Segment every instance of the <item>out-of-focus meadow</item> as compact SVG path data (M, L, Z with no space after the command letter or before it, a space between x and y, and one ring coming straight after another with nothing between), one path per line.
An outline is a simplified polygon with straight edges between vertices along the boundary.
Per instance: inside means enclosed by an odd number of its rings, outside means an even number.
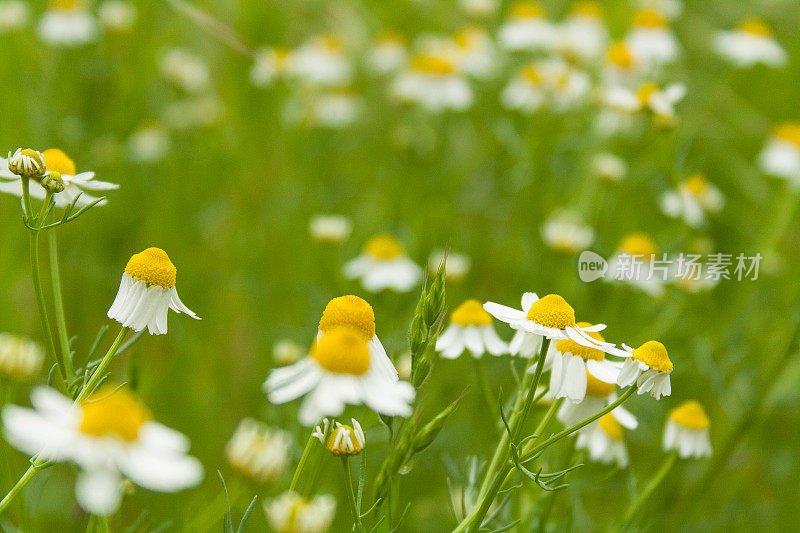
M178 269L180 297L203 321L171 315L169 335L144 337L113 366L116 375L132 379L157 420L186 434L205 469L205 481L196 488L165 495L134 488L112 520L112 529L122 531L140 519L139 532L172 523L167 531L206 531L221 527L226 502L216 470L226 479L235 516L240 516L254 495L265 501L285 491L309 433L298 425L295 405L271 406L260 386L275 362L272 346L284 338L309 347L325 304L336 295L359 294L374 306L378 334L396 362L408 348L408 329L419 291L370 293L341 271L375 233L393 233L416 263L426 265L432 251L448 249L471 259L467 274L446 284L449 311L469 297L516 306L523 291L562 294L586 321L608 324L605 338L635 346L654 337L666 344L673 362L672 395L656 402L644 394L626 404L639 417L639 428L625 433L631 464L626 470L590 462L569 475L551 510L564 530L595 531L609 526L663 460L661 440L666 413L685 399L698 399L709 411L712 458L680 461L643 507L641 525L651 530L788 531L797 526L797 479L800 474L800 356L786 352L800 315L797 192L788 180L767 176L758 157L777 125L800 118L800 5L791 1L688 0L671 26L680 45L680 58L658 71L659 84L684 83L685 94L671 119L646 110L629 132L604 132L597 126L605 52L584 66L593 87L565 110L547 102L530 115L503 107L500 95L523 61L495 46L497 71L485 79L466 77L475 97L467 110L436 113L391 97L393 74L372 75L364 63L378 35L390 30L403 34L410 49L421 34L453 35L468 23L479 24L494 40L510 6L475 17L458 3L432 0L369 2L198 0L190 3L234 30L247 52L263 46L295 49L315 35L336 33L355 72L345 94L354 99L354 116L336 127L303 114L322 91L279 76L265 87L251 82L254 59L217 38L221 27L199 22L166 1L138 2L130 29L101 28L93 43L68 48L44 44L35 29L47 2L31 1L29 22L19 30L0 31L0 150L59 147L102 180L120 184L107 201L58 231L66 315L77 353L85 354L106 319L128 257L152 245L165 249ZM489 457L496 446L496 413L490 412L476 383L470 356L436 361L423 393L427 417L465 394L442 433L401 478L398 494L411 504L400 531L443 531L453 529L447 475L471 456ZM625 284L579 281L576 253L545 242L542 227L565 209L593 231L584 248L611 257L624 235L648 233L660 252L763 255L758 280L727 280L693 291L672 283L657 297ZM0 330L42 340L18 198L0 194ZM74 469L59 465L37 475L3 518L23 531L79 530L86 523L73 495ZM225 446L241 418L252 417L293 433L292 463L281 477L263 485L250 481L226 463ZM712 36L754 16L767 21L789 58L782 67L733 68L713 51ZM662 212L663 195L698 172L724 197L724 205L695 228ZM333 531L346 531L350 523L338 464L324 456L315 492L334 494L339 501ZM369 466L374 473L386 453L387 435L377 416L359 406L351 409L366 431ZM319 242L309 234L309 221L317 214L341 214L352 221L352 233L341 243ZM637 2L603 2L604 15L612 40L626 36ZM28 458L1 442L0 492L5 493L26 468ZM193 58L177 57L173 73L166 59L177 47L196 58L209 77L192 90L174 81ZM494 392L514 390L507 355L482 359ZM614 153L627 169L619 180L599 176L597 156ZM30 385L3 380L4 401L27 405ZM519 516L551 497L534 486L514 505ZM542 2L551 19L564 20L568 1ZM565 461L574 444L564 440L548 452L553 462ZM266 530L268 522L259 502L247 530ZM499 336L508 341L514 331L495 321ZM30 381L45 382L49 363Z

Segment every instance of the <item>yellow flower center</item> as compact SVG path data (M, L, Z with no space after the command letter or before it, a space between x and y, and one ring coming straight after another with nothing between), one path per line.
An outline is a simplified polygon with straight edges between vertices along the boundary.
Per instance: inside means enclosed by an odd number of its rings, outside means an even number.
M455 72L455 67L451 62L438 56L427 54L418 55L413 58L411 64L412 69L421 73L435 75L448 75Z
M68 11L76 9L83 6L81 0L53 0L51 3L52 8L57 10L61 10Z
M338 52L342 51L344 47L343 43L339 37L335 35L329 34L330 35L325 35L322 39L323 44L328 51L333 52Z
M739 29L741 31L753 35L763 37L772 37L772 30L762 20L756 19L751 19L745 21L740 24Z
M708 184L707 181L702 173L695 173L687 179L684 183L684 187L691 193L696 196L701 195L705 190Z
M535 67L530 65L524 67L521 72L522 78L528 82L533 85L539 85L541 82L541 77Z
M492 319L490 314L484 310L482 305L477 299L468 299L457 308L451 315L451 323L463 326L484 326L492 323Z
M469 50L475 48L480 41L481 32L478 28L470 26L463 29L453 36L453 40L458 47L464 50Z
M357 455L364 449L356 436L354 428L348 425L341 425L333 429L329 437L326 447L333 455ZM337 440L340 434L343 435L337 445Z
M545 11L540 4L533 2L526 2L517 2L513 4L510 10L510 15L515 18L543 18L545 15Z
M634 256L644 256L644 258L648 258L658 252L658 249L654 242L647 234L641 233L635 233L627 235L623 238L619 245L619 249L628 254Z
M607 55L608 61L614 65L621 68L628 69L632 67L634 63L633 56L631 52L624 42L615 42L609 47Z
M587 383L586 394L599 398L605 398L611 395L615 390L615 384L610 384L602 381L596 378L587 370Z
M556 342L556 349L562 353L571 353L572 355L579 356L586 360L590 359L600 361L605 358L605 353L600 350L581 345L570 339L561 339ZM599 332L586 332L586 334L599 341L604 342L605 340ZM592 324L585 322L578 322L577 325L582 328L590 327Z
M638 12L634 16L634 26L646 28L662 28L668 25L667 19L660 13L654 10L643 10Z
M150 412L134 393L126 388L113 385L104 385L92 394L81 403L82 418L79 429L82 433L98 437L114 436L129 442L137 441L141 426L151 418Z
M368 241L365 247L365 251L371 256L376 259L385 260L389 260L394 259L400 256L404 253L403 245L393 236L387 234L383 234L374 237Z
M673 364L669 358L665 346L660 342L652 340L643 344L632 351L632 355L633 359L640 361L652 368L660 372L671 372L673 369Z
M347 295L332 299L326 306L319 323L319 329L324 333L345 325L359 332L364 340L371 340L375 335L375 317L373 309L364 299L354 295Z
M58 172L64 175L74 176L76 173L76 166L72 159L67 156L66 153L59 149L55 148L51 148L44 151L43 153L47 170L53 172Z
M533 303L527 314L527 319L534 322L550 328L562 329L569 326L575 326L576 322L574 309L560 296L555 294L549 294Z
M164 288L173 288L176 284L177 272L176 268L170 260L166 252L160 248L152 247L132 256L124 271L130 276L145 283L150 286L160 286Z
M708 417L704 409L700 403L694 400L689 400L679 406L671 411L669 417L675 422L688 429L699 430L708 429L710 424Z
M776 138L792 143L800 149L800 123L785 123L778 126L775 130L773 134Z
M368 371L370 362L367 343L360 331L350 327L343 326L324 333L311 355L321 367L330 372L342 374L362 375Z
M281 69L285 68L289 63L291 55L291 51L286 48L275 48L273 51L274 55L275 65L276 68Z
M648 105L650 98L654 93L658 91L658 85L653 82L648 82L640 86L636 93L638 98L642 105Z
M596 1L587 1L578 2L572 7L571 12L574 15L593 18L601 18L603 14L602 6Z
M610 412L600 418L598 422L598 426L611 438L617 441L621 441L623 437L623 427Z

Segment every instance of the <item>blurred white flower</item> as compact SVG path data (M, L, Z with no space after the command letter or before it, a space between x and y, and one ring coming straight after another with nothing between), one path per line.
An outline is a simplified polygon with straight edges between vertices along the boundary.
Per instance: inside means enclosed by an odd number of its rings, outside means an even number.
M623 180L627 173L627 164L624 159L609 152L601 152L596 155L592 162L592 170L595 176L601 179L618 182Z
M449 326L442 332L437 341L435 348L443 358L454 359L458 357L467 349L474 358L481 358L486 352L496 356L508 353L508 345L497 334L492 324L492 317L483 308L480 302L475 299L469 299L464 302L451 314Z
M407 256L401 243L393 236L386 234L381 234L370 239L365 246L361 255L345 264L343 271L346 278L353 279L359 278L365 289L374 292L386 289L402 292L409 291L418 284L422 276L422 269Z
M174 492L197 485L204 475L200 462L188 455L189 441L184 435L151 420L150 411L133 393L124 387L105 385L79 403L73 404L72 400L47 387L36 387L31 394L32 409L6 404L1 413L6 440L17 449L31 455L38 455L41 459L58 462L73 462L81 468L76 483L76 498L81 507L91 514L106 516L113 514L118 508L123 494L124 478L146 489L158 492Z
M283 117L287 124L336 129L344 128L356 122L363 115L364 103L362 98L347 87L333 88L320 92L313 92L297 98L289 99L284 108Z
M584 399L579 402L563 402L557 413L557 418L566 426L571 426L592 416L618 399L615 393L616 387L615 383L607 383L596 378L590 371L586 369L586 391ZM612 411L615 421L629 429L635 429L639 426L636 417L622 406L618 406ZM594 422L585 428L587 430L598 423ZM547 357L551 356L550 350Z
M143 127L132 134L128 139L127 144L128 156L132 163L153 163L161 160L168 153L171 143L168 133L164 129L157 125L151 125Z
M660 13L669 20L675 20L683 13L683 5L681 0L636 0L636 3L639 9L644 10L651 10Z
M619 468L627 468L629 461L627 449L623 440L624 434L623 426L615 417L613 411L599 418L596 424L589 425L578 432L575 447L579 450L587 450L590 460L604 464L616 463Z
M324 533L328 531L335 517L336 501L334 497L329 495L318 495L309 500L292 491L287 491L274 499L265 501L263 505L267 518L272 529L277 532L306 533Z
M594 61L601 57L605 51L609 40L609 36L603 18L603 9L600 3L593 1L580 1L573 5L565 21L561 23L557 30L556 50L567 57L589 62Z
M41 16L37 31L39 38L45 43L52 46L75 47L95 41L98 32L97 22L91 12L81 0L56 0L49 9Z
M659 249L651 237L645 233L632 233L623 237L613 255L608 261L608 268L604 279L609 282L616 283L625 283L658 299L664 295L664 289L665 279L653 270L651 261L660 259L657 256Z
M753 19L743 22L737 29L730 31L720 31L716 32L713 43L718 54L735 66L741 68L747 68L760 63L772 67L782 67L787 63L788 59L786 51L775 39L770 28L762 21Z
M350 61L346 54L344 44L338 36L328 34L312 38L293 52L288 66L290 73L301 81L312 86L340 86L347 85L352 79L353 69Z
M800 123L784 123L775 128L766 143L759 156L758 161L761 168L766 174L784 179L795 188L800 187Z
M308 354L298 343L290 339L281 339L273 344L273 360L280 365L286 365L295 363L301 358Z
M100 21L105 28L113 31L124 32L130 30L136 21L137 13L136 7L130 2L123 0L106 0L100 5L98 13Z
M30 18L30 8L27 2L20 0L5 0L0 2L0 34L10 32L21 29L27 26Z
M0 333L0 375L16 381L27 381L38 373L44 361L45 355L44 349L36 342L8 333Z
M426 109L433 112L442 112L447 110L462 111L470 107L473 101L473 93L468 81L457 71L456 66L452 61L444 57L433 55L415 55L406 69L400 72L391 87L392 94L402 102L419 104Z
M190 96L171 102L164 111L164 123L177 130L190 130L196 128L209 127L221 123L225 115L224 102L216 95L206 95Z
M477 18L489 18L496 14L500 6L500 0L459 0L458 4L460 9L467 15Z
M172 48L162 55L159 61L159 67L165 78L187 92L196 93L206 89L210 81L210 72L207 63L199 56L189 51L182 48Z
M605 87L622 86L630 88L634 87L640 83L642 78L642 63L635 55L634 51L624 41L616 41L609 46L605 55L605 60L601 74L601 85Z
M701 228L707 222L707 213L716 213L720 211L724 203L724 198L720 190L708 181L703 174L698 173L691 176L679 185L677 190L666 192L661 198L661 207L663 212L673 218L682 217L687 224L694 228Z
M178 313L182 313L199 320L198 316L184 305L178 295L176 287L177 270L164 250L152 247L131 257L125 268L115 300L107 313L108 317L137 332L147 328L151 335L167 334L167 316L170 309Z
M467 275L471 268L471 258L466 254L448 251L446 255L445 276L448 282L457 282L463 280ZM428 267L431 271L436 271L445 259L445 250L433 250L429 256Z
M660 12L653 10L642 10L635 14L633 24L625 39L626 44L630 47L635 56L652 68L656 68L664 64L670 63L676 60L679 54L679 45L677 40L669 26L668 20Z
M309 221L309 234L315 241L333 243L340 243L346 240L349 236L352 230L353 225L351 220L343 215L327 214L319 214L311 217Z
M61 149L51 148L43 152L47 172L59 172L65 188L60 192L55 194L53 198L56 206L62 208L71 204L77 199L76 207L87 206L98 199L85 191L103 191L117 189L119 185L98 180L94 180L95 172L77 172L75 164ZM20 180L6 182L0 182L0 192L22 197L22 185ZM39 199L45 199L46 192L40 183L32 180L29 183L29 192L32 197ZM8 160L0 157L0 177L9 178L3 174L3 169L7 169ZM103 205L107 202L103 200L97 205Z
M253 84L260 87L265 87L271 85L277 78L285 76L291 73L293 57L291 50L280 48L262 48L255 51L255 58L249 74L250 79Z
M665 451L677 450L681 458L703 458L712 456L712 449L709 436L709 430L710 422L704 409L699 402L690 399L671 411L665 425L663 445Z
M563 112L586 103L591 87L591 79L587 73L565 61L559 58L553 58L537 62L536 69L541 77L543 85L547 92L551 110L558 112Z
M231 438L225 448L225 454L228 461L235 469L259 483L265 483L275 480L283 474L289 462L289 455L293 440L291 433L275 428L271 428L265 424L251 418L244 418L238 424Z
M391 73L396 71L405 64L407 56L406 42L402 35L394 32L385 32L378 36L375 42L367 53L366 64L370 72L380 75Z
M412 371L412 360L411 356L410 351L405 351L396 361L396 367L398 375L401 380L410 380Z
M512 110L516 110L525 114L530 114L541 108L545 101L545 94L541 75L533 64L530 64L522 67L503 90L500 95L500 100L503 107Z
M454 60L459 71L479 79L485 79L494 75L499 65L499 58L492 38L479 26L471 25L462 29L452 37Z
M572 254L587 250L594 241L595 232L591 227L583 223L579 214L575 212L566 210L557 210L546 220L541 229L543 240L548 247L556 251Z
M505 49L513 51L526 50L550 50L556 45L557 31L554 25L546 19L546 15L544 10L537 2L521 1L512 5L507 19L500 29L498 39L500 46Z
M685 85L678 83L672 84L663 89L653 82L643 83L636 91L622 86L611 87L605 90L603 95L604 103L609 109L622 113L636 113L643 110L651 111L657 119L664 121L672 121L675 117L675 105L682 100L686 93Z

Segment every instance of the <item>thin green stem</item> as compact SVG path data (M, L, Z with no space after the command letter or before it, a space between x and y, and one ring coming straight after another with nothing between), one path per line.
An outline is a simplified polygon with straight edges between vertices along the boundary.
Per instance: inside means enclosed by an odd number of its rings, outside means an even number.
M295 471L290 485L289 490L296 492L297 486L306 463L312 451L316 438L312 433L309 437L300 460Z
M30 481L41 467L46 463L38 457L32 460L31 465L23 475L0 502L0 514L2 514L12 501Z
M60 352L56 349L44 297L41 280L39 266L38 231L30 231L29 236L30 254L32 269L32 276L37 303L43 330L45 335L46 346L48 351L56 362L63 382L66 382L68 376L63 358Z
M68 332L65 318L59 265L57 241L57 235L55 231L48 231L50 274L57 332L60 341L63 359L69 376L74 376Z
M106 369L116 354L130 328L123 326L107 352L97 367L82 388L75 401L77 403L81 402L92 392L103 375Z
M563 402L565 398L559 398L552 402L552 403L545 415L537 426L533 434L540 438L540 437L547 426L556 414Z
M656 472L639 495L629 503L619 524L610 530L616 533L620 531L631 522L642 505L661 483L673 466L678 456L677 451L673 451L666 458L663 464Z
M110 529L108 521L108 517L102 516L96 516L97 531L101 533L110 533Z
M357 505L352 482L352 474L349 456L341 456L344 473L344 480L346 488L348 504L353 518L355 531L359 532L363 531L363 526L361 520L360 511Z

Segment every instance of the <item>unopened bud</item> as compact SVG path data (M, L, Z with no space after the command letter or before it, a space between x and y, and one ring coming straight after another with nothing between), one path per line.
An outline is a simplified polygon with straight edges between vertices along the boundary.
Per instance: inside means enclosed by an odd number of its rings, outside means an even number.
M431 368L431 363L429 359L425 357L418 358L418 360L413 370L413 384L416 389L420 388L429 375Z
M41 178L41 184L43 188L49 192L54 193L59 193L63 191L65 187L63 180L59 172L49 172Z
M342 425L336 421L336 427L332 430L327 442L326 447L332 454L339 456L348 456L360 454L365 445L365 437L362 429L357 420L351 418L352 426Z
M8 160L8 167L11 172L17 175L30 178L38 178L44 175L46 171L45 159L42 153L32 149L27 149L18 148L13 155L9 155Z
M412 445L413 453L417 453L422 451L432 443L441 431L447 419L456 408L459 400L456 400L447 407L423 427L419 431L414 438Z

